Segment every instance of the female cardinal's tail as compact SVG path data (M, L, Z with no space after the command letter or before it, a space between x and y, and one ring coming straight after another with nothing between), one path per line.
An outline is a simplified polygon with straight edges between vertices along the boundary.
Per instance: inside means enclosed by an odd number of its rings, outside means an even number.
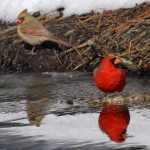
M56 43L60 45L62 45L68 47L72 47L71 44L68 43L59 39L56 37L49 36L48 39L48 40Z

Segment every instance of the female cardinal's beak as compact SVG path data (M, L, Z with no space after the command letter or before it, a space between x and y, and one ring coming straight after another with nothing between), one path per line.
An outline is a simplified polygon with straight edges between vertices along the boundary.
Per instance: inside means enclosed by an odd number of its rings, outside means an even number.
M19 19L17 19L16 22L18 24L22 24L22 21Z

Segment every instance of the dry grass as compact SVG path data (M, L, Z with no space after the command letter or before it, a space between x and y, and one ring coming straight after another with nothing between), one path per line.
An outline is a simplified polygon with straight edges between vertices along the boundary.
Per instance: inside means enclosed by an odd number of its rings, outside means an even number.
M0 52L0 70L10 70L27 71L31 70L38 71L47 71L52 69L59 70L92 70L99 61L99 55L104 57L111 54L117 55L117 56L122 58L124 66L127 70L137 73L149 73L150 67L150 44L149 40L150 34L150 4L144 3L133 8L127 9L120 9L113 11L108 11L101 13L95 13L93 12L79 16L75 15L67 18L62 18L62 16L55 18L47 18L47 15L40 16L39 19L48 29L58 37L72 44L73 46L72 48L68 49L64 47L59 48L55 45L49 48L47 47L37 48L37 56L33 56L31 57L27 55L27 48L22 46L21 40L16 33L16 25L3 31L0 31L0 43L1 47Z

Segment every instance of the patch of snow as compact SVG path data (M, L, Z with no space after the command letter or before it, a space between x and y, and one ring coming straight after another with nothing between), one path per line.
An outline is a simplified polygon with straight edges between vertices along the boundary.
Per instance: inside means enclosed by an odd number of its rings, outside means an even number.
M65 8L64 13L64 17L66 17L74 14L78 14L78 15L82 14L87 13L93 10L97 12L101 12L105 10L112 10L120 8L126 8L133 7L137 4L139 4L145 2L150 2L150 0L87 0L89 1L83 0L12 0L4 0L6 1L0 0L0 20L7 21L11 22L15 20L20 12L23 10L27 8L29 12L42 11L42 13L57 9L59 7L63 7Z

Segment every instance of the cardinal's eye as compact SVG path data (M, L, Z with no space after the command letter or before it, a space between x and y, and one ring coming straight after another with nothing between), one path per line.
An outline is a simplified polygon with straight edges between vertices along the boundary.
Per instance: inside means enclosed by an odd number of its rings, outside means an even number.
M22 18L18 18L23 22L24 21L25 17L20 17Z
M110 62L115 65L115 63L114 63L116 59L116 57L112 59L111 58Z

